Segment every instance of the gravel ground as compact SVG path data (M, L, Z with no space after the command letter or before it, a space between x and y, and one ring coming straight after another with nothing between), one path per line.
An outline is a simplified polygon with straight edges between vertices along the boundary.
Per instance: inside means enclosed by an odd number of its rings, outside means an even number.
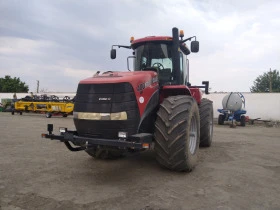
M57 133L58 127L62 126L74 129L72 117L64 118L59 116L48 119L41 115L23 113L23 115L4 113L0 113L0 209L6 210L11 209L15 210L24 209L30 210L37 209L128 209L143 210L172 209L280 209L280 128L273 127L251 126L231 128L227 125L221 126L214 125L213 147L205 149L200 149L198 166L190 173L179 173L166 170L158 166L155 159L154 151L148 151L138 154L134 154L118 160L95 160L84 152L71 152L60 142L47 140L40 137L41 133L46 132L46 123L53 123Z

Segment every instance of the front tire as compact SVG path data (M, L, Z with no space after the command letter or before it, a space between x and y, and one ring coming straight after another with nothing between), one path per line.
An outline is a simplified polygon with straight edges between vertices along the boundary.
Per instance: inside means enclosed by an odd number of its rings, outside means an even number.
M198 108L197 103L193 97L189 96L184 96L172 96L165 99L160 106L158 113L155 125L155 145L156 159L160 165L171 170L178 171L189 171L193 170L197 162L197 158L199 146L200 134L200 125L199 112Z
M210 100L204 98L201 100L201 104L199 105L200 123L200 146L203 147L210 147L212 142L213 132L213 102Z

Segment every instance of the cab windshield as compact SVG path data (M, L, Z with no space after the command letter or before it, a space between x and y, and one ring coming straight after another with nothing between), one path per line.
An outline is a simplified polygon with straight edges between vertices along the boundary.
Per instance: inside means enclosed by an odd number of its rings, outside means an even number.
M158 78L161 85L170 84L180 84L180 80L186 76L183 70L183 57L180 51L180 70L179 70L181 75L177 82L175 79L176 72L173 68L172 61L172 45L163 43L153 43L149 42L139 46L135 50L135 60L134 67L135 71L156 71L158 74Z
M172 62L171 49L171 45L155 43L147 43L140 46L135 49L135 53L136 57L135 62L135 71L147 70L150 69L154 70L159 69L159 70L166 69L172 70Z

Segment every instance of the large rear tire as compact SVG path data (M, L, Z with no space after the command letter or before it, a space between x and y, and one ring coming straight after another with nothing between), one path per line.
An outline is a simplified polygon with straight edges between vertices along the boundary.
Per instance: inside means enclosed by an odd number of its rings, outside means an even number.
M213 102L210 100L204 98L201 100L201 104L199 105L200 123L200 146L203 147L210 147L212 142L213 132Z
M195 166L197 162L197 158L199 146L200 134L200 125L199 112L198 108L197 103L193 97L189 96L184 96L172 96L165 99L160 105L155 125L155 145L156 159L160 165L171 170L178 171L191 171Z

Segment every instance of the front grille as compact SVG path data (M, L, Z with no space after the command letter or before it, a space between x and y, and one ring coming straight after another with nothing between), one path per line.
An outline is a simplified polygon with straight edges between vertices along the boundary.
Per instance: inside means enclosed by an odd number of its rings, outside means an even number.
M115 121L111 120L91 120L73 119L78 133L82 136L89 136L93 137L113 139L118 138L118 132L123 131L128 132L129 135L135 134L137 131L140 118L138 106L135 95L134 91L130 83L117 83L115 84L79 84L77 92L75 104L74 108L74 112L84 112L107 113L113 113L125 111L127 112L127 120L119 120Z

